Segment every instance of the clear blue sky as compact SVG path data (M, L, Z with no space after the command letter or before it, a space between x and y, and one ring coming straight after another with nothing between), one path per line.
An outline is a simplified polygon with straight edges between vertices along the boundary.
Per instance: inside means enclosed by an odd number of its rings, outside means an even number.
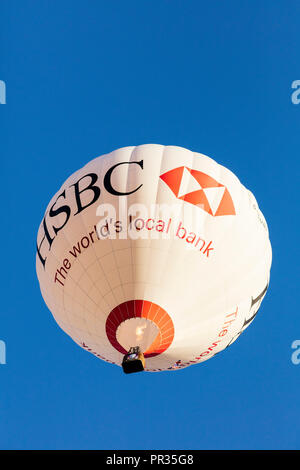
M300 27L300 5L298 1L251 0L209 1L194 0L32 1L2 0L0 8L0 77L7 85L7 105L0 105L1 161L1 285L0 336L7 346L7 364L0 366L0 449L230 449L299 448L299 397L300 367L291 362L291 343L300 337L298 271L299 155L300 105L291 104L291 83L300 78L299 33ZM96 156L123 146L145 143L180 145L208 155L230 168L255 195L268 222L273 250L273 261L270 287L256 320L230 349L203 364L172 373L148 373L124 376L120 368L106 364L79 348L56 324L41 297L35 271L35 248L36 232L47 203L68 176Z

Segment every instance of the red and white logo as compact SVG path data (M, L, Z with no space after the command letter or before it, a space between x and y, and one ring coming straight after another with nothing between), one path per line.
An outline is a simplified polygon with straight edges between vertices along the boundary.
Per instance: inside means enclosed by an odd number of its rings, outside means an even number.
M184 166L182 166L171 170L159 176L168 186L177 198L198 206L213 216L235 215L236 214L233 201L227 188L222 184L217 182L215 179L200 171L191 169Z

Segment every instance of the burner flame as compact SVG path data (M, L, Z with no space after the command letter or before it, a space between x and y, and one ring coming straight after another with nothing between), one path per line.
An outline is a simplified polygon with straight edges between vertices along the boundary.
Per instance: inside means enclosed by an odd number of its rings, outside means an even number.
M143 337L144 333L145 328L146 330L147 324L143 324L145 325L141 325L136 328L136 337L137 341L141 341Z

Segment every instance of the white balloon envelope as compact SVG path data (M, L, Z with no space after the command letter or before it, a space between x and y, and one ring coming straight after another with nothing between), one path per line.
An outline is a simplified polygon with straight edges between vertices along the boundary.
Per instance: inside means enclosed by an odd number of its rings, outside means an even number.
M122 148L96 158L69 177L49 203L38 232L36 264L41 291L46 303L60 327L80 346L105 361L119 365L130 348L138 346L146 358L145 371L175 370L207 360L231 344L254 319L268 287L272 255L266 222L252 193L244 187L233 173L207 156L179 147L149 144Z

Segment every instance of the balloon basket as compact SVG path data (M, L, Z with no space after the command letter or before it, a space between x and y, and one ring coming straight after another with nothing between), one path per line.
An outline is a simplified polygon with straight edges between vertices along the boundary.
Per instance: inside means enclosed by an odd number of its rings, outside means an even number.
M138 346L134 347L131 347L127 354L124 357L122 362L122 366L124 373L128 374L138 372L144 371L145 361L144 355L143 354Z

